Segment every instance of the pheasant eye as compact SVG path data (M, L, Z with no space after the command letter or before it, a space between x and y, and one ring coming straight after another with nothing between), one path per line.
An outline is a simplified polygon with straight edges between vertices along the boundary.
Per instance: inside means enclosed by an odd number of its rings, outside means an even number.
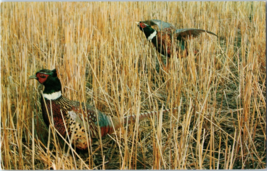
M38 73L37 76L38 77L42 78L46 78L46 75Z
M140 23L140 27L143 28L147 27L146 26L144 23Z
M38 81L42 84L47 80L48 76L48 75L40 73L37 73L36 78L37 76Z

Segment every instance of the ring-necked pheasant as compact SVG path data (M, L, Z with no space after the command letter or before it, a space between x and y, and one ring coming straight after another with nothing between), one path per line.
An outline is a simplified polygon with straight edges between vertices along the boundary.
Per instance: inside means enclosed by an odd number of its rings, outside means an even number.
M73 137L72 142L76 147L78 149L83 150L87 148L89 144L87 143L86 132L90 135L88 138L99 138L98 125L100 129L100 136L102 137L113 132L114 132L113 125L115 129L118 129L120 126L119 118L115 117L109 117L105 114L97 110L93 107L87 104L81 103L77 101L73 101L66 98L62 96L61 83L57 75L56 69L53 70L43 69L28 78L32 79L36 79L40 83L45 86L45 88L42 94L41 101L42 112L44 120L47 126L51 123L53 123L55 127L64 138L68 132L69 137ZM153 111L145 113L139 115L139 121L148 118L157 112ZM131 115L124 118L124 123L133 123L136 119L136 115ZM53 119L50 117L51 120L49 122L49 116L51 116L51 110L52 112ZM170 109L166 109L162 112L170 111ZM84 125L83 118L84 117L85 124Z
M152 42L157 51L163 55L167 56L167 58L173 56L182 57L186 57L188 54L188 52L186 44L186 40L189 38L195 38L204 32L217 36L215 33L206 30L193 28L185 29L176 29L172 24L158 20L146 20L148 21L143 21L137 22L137 24L139 28L145 35L148 40ZM174 52L177 54L172 54Z

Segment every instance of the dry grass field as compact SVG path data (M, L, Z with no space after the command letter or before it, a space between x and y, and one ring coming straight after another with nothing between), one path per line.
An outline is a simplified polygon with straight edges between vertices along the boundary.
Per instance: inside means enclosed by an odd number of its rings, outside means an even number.
M75 2L71 3L59 2L6 2L1 4L1 143L1 169L8 169L125 169L259 169L266 168L266 77L265 2ZM56 68L63 87L63 95L70 99L88 103L110 116L123 117L127 115L155 110L159 113L152 118L123 127L112 134L92 142L89 152L76 151L66 142L58 136L53 125L49 128L44 124L42 117L39 92L42 88L37 81L28 79L30 75L43 68L52 69ZM170 60L171 68L167 71L162 69L162 65L158 62L161 57L137 26L135 22L149 19L159 19L173 24L178 28L199 28L208 30L217 34L219 38L205 34L189 42L189 56L183 59L175 58ZM163 114L160 109L178 107L178 109ZM199 55L194 55L194 49L199 50Z

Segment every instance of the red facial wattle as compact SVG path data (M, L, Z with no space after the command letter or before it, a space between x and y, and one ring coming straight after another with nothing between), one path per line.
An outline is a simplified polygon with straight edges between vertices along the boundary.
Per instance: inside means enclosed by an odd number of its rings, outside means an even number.
M41 73L37 73L36 76L38 81L42 84L47 80L48 76L48 75Z
M141 23L139 24L140 28L144 28L148 26L145 25L147 24Z

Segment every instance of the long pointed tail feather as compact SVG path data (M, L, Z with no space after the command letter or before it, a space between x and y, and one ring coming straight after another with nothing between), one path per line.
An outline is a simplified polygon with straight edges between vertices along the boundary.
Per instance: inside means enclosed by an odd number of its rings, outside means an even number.
M140 113L139 118L139 122L150 117L151 117L161 111L150 111L148 112ZM129 124L135 122L137 118L137 115L128 115L130 116L126 116L124 117L124 121L125 125L127 123ZM178 107L174 107L174 108L167 109L163 109L162 113L163 111L163 113L168 112L170 112L172 110L174 111L178 109Z

